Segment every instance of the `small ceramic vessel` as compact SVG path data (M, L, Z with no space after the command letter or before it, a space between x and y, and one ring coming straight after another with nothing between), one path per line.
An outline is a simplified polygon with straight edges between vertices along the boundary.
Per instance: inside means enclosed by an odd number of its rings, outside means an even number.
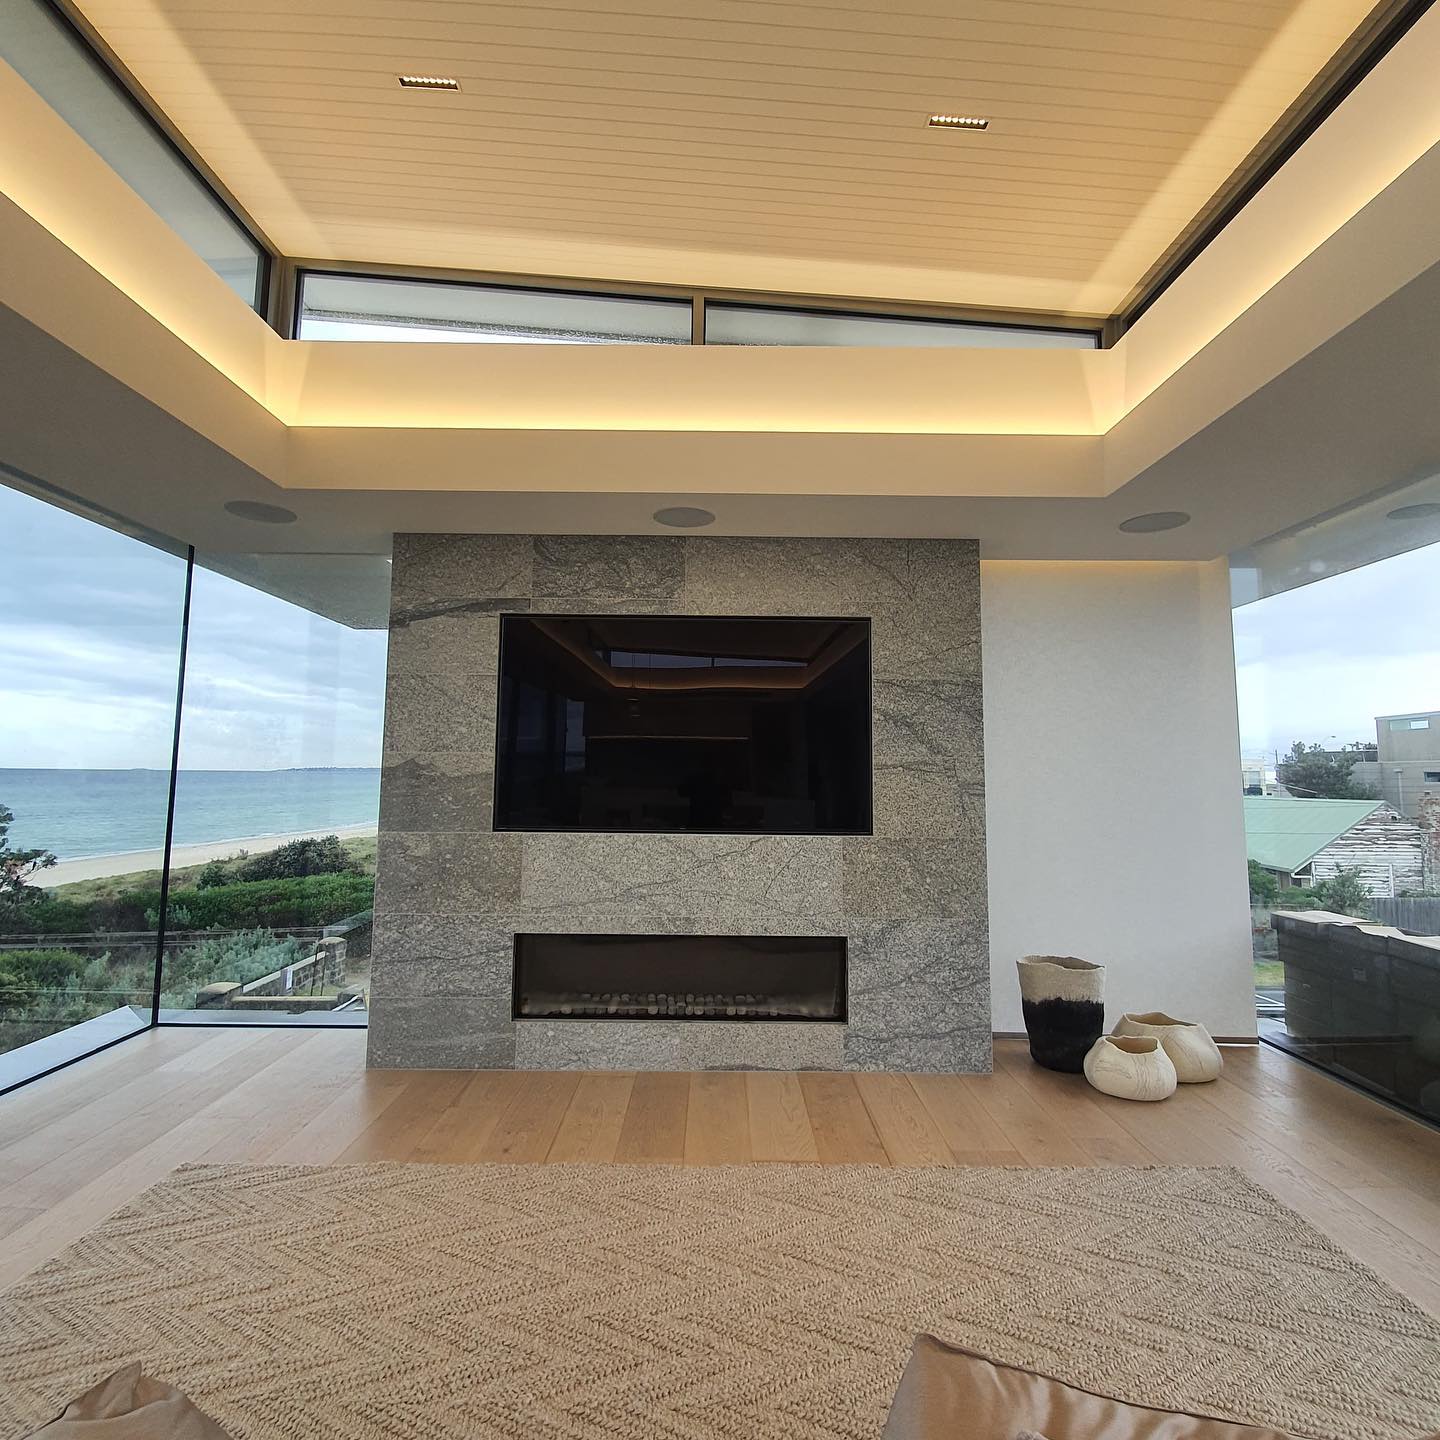
M1126 1012L1113 1029L1115 1036L1146 1036L1158 1039L1174 1066L1179 1084L1202 1083L1216 1080L1224 1064L1221 1052L1206 1028L1202 1024L1177 1019L1162 1012L1131 1013Z
M1152 1036L1101 1036L1084 1059L1084 1073L1091 1086L1104 1093L1129 1100L1153 1102L1169 1098L1177 1088L1176 1070L1160 1041Z

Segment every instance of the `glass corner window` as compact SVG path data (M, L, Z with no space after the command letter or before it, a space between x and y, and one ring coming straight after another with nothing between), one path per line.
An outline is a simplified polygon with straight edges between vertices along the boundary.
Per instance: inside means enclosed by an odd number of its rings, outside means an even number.
M691 306L687 300L669 300L454 282L310 273L302 275L295 337L304 340L482 343L580 344L689 344L691 337Z
M196 554L162 538L0 483L0 587L12 622L0 636L0 1092L161 1023L363 1026L367 1020L389 591L389 561L379 555Z

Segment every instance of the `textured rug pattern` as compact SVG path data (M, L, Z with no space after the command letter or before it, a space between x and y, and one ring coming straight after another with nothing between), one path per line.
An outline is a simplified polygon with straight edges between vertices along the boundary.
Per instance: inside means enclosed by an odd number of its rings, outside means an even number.
M335 1168L203 1166L182 1168L0 1299L0 1438L22 1435L103 1374L132 1359L181 1386L240 1440L513 1437L537 1440L875 1439L913 1336L920 1330L1126 1399L1209 1411L1336 1440L1395 1440L1440 1428L1440 1326L1236 1171L1213 1169L903 1169L781 1166L712 1168L367 1165Z

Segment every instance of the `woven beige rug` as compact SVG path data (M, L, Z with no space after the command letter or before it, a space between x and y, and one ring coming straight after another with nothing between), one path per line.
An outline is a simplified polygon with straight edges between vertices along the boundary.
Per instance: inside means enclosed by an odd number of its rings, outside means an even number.
M0 1299L0 1437L20 1436L106 1372L133 1359L181 1386L240 1440L523 1437L528 1440L876 1438L913 1335L922 1330L1129 1400L1212 1411L1322 1437L1412 1437L1440 1427L1440 1326L1236 1171L1217 1169L973 1169L774 1166L712 1168L368 1165L336 1168L204 1166L183 1168Z

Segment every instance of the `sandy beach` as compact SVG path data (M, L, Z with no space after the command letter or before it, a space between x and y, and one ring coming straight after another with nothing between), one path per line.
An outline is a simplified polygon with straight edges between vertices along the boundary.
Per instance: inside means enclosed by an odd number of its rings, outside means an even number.
M373 824L250 837L232 840L172 846L172 864L175 868L204 863L213 859L228 859L244 851L252 855L268 851L291 841L333 834L345 839L375 835L377 827ZM47 889L73 882L159 869L163 861L163 850L154 849L65 860L37 875L33 882Z

